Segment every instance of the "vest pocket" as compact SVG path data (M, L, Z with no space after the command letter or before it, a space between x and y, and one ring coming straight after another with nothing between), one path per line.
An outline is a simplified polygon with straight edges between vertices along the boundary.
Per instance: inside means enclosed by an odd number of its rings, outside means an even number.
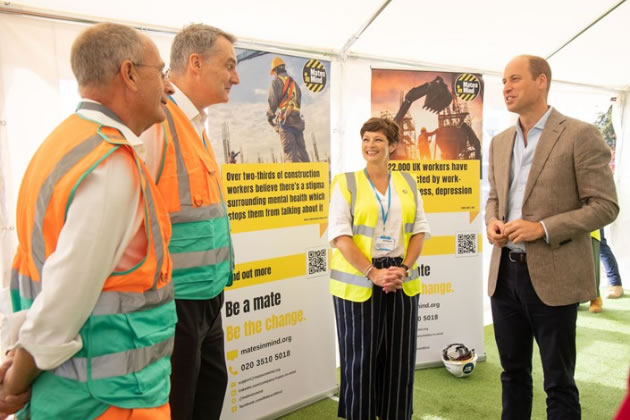
M146 346L162 340L172 335L172 331L177 320L174 301L172 301L149 310L129 313L126 316L130 327L134 334L139 346Z
M174 301L146 310L108 316L119 337L110 334L102 339L97 339L105 326L106 319L100 320L99 328L91 329L90 334L95 338L89 346L89 371L88 388L93 398L111 405L127 408L149 407L161 405L168 400L170 367L170 356L172 352L175 326L177 319ZM107 344L114 340L116 344Z
M136 336L136 348L129 353L128 364L132 369L137 385L137 391L152 400L151 405L166 403L170 389L170 374L171 370L170 359L173 350L175 326L177 319L174 300L148 311L140 316L133 316L139 313L127 314L129 324Z

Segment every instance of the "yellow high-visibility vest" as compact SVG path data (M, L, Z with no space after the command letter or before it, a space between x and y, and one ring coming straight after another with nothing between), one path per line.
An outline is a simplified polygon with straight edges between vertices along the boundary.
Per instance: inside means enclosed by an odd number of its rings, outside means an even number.
M374 234L378 219L378 209L375 195L363 170L337 175L333 181L333 186L338 185L344 197L350 206L352 217L353 241L366 258L371 261L372 257L371 253ZM329 290L332 295L355 302L363 302L368 300L372 293L372 282L351 264L346 259L338 249L334 248L332 253L330 285ZM416 182L410 174L402 172L392 172L393 186L401 201L402 215L402 226L405 254L412 234L416 215L416 207L418 190ZM421 292L421 283L417 264L415 261L409 276L403 281L403 290L406 295L413 296Z

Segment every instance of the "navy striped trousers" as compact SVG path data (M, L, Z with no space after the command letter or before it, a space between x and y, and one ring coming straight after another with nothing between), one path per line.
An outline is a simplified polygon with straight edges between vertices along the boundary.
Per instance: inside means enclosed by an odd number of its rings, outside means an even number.
M373 286L372 297L365 302L354 302L333 296L335 309L340 354L341 376L338 416L350 420L372 420L376 417L386 420L411 419L413 408L413 389L417 336L418 295L409 297L401 289L394 293L385 293L381 287Z

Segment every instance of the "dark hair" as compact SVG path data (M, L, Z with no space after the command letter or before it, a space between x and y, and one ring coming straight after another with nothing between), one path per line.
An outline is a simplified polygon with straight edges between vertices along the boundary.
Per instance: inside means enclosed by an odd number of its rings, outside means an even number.
M400 129L398 125L392 119L386 118L372 117L362 125L360 132L362 138L365 132L382 132L386 136L388 140L388 144L397 144L400 140Z

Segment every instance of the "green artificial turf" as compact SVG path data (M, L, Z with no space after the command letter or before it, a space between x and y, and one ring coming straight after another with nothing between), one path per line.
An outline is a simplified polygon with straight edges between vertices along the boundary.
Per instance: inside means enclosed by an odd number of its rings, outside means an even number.
M577 360L576 379L580 393L583 419L611 419L625 396L630 363L630 295L627 290L625 296L615 300L604 299L603 313L591 314L588 310L588 304L581 305L578 312L577 331ZM417 370L415 378L414 407L413 419L430 420L451 420L500 419L501 408L500 365L492 325L484 327L484 336L487 361L478 364L473 374L469 378L460 379L453 377L443 368ZM327 398L281 418L285 420L322 419L336 419L337 402ZM535 347L533 367L534 397L532 419L546 419L546 409L542 370L537 347Z

